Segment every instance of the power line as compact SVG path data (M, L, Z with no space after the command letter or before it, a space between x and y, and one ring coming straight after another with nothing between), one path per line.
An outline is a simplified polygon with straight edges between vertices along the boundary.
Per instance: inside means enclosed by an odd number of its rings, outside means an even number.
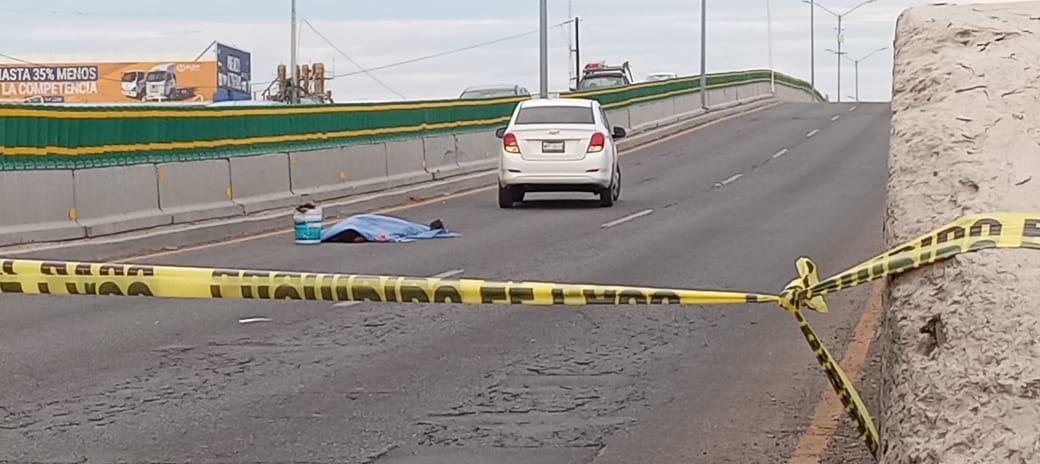
M347 77L369 72L382 70L414 63L483 47L531 35L539 32L539 30L532 30L526 32L503 37L496 39L464 47L437 53L379 66L360 71L350 72L332 76L331 79ZM551 28L558 28L570 23L574 20L568 20L552 25Z
M309 20L304 18L303 21L313 32L341 55L374 81L384 88L402 99L407 99L406 96L395 90L366 69L333 43L325 36L313 26Z
M122 17L159 17L189 19L197 19L197 17L188 15L179 15L148 13L135 13L106 11L62 10L7 8L0 8L0 11L12 13L25 13L40 14L72 16L99 16Z

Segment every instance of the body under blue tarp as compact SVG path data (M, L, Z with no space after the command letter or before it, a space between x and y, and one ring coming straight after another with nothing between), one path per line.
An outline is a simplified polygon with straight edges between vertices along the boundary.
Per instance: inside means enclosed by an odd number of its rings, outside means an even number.
M348 218L332 226L322 230L321 242L355 242L354 238L358 236L362 237L369 242L409 242L422 239L445 238L459 237L459 234L442 229L433 229L429 226L412 222L397 218L377 215L357 215Z

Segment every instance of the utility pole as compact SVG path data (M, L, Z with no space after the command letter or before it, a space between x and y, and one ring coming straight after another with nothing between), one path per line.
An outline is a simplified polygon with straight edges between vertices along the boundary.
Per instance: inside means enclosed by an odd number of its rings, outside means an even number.
M582 75L580 53L580 37L579 28L580 20L578 17L574 17L574 30L575 34L574 61L575 79L574 88L576 89L580 82L581 76Z
M854 63L855 73L855 101L860 103L859 90L859 64L874 55L888 49L888 47L882 47L867 54L858 59L849 58L847 53L842 53L838 55L839 59L843 56Z
M841 103L841 64L843 37L843 31L842 26L844 17L863 6L870 3L873 3L877 0L865 0L840 14L835 12L812 0L801 0L805 3L808 3L812 6L818 6L826 12L837 18L837 52L838 68L837 77L837 102Z
M297 91L297 87L299 80L299 74L297 64L297 23L296 0L291 0L291 39L290 62L290 71L291 75L289 93L289 99L291 104L295 104L299 102L299 96Z
M540 43L540 98L548 98L548 27L547 0L540 0L540 33L539 35Z
M811 87L815 90L815 41L814 39L815 35L814 14L815 6L814 2L809 2L810 8L810 43L811 81Z
M707 90L706 65L706 0L701 0L701 36L700 65L701 69L700 82L700 87L699 91L701 98L701 107L706 110L708 109L706 94Z
M771 93L776 94L775 75L775 71L773 57L773 41L772 30L771 7L771 0L766 0L767 20L767 34L768 48L770 75Z
M568 34L568 42L569 58L573 58L573 54L575 53L575 39L577 32L577 21L573 20L570 26L570 34ZM572 90L576 87L577 77L577 68L570 68L568 65L569 82L569 86ZM574 19L573 9L573 0L568 0L568 18Z
M855 78L855 100L858 104L860 102L859 91L859 60L854 60Z
M841 67L842 45L843 40L842 31L842 15L838 15L837 18L837 90L837 102L841 104Z

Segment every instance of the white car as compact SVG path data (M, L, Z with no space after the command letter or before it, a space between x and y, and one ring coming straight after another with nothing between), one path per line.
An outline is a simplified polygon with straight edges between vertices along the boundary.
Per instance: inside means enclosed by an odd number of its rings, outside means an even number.
M555 98L527 100L518 104L507 127L498 129L495 135L503 140L499 166L499 207L512 208L516 202L522 202L527 192L566 191L590 192L599 196L601 206L610 207L619 199L621 191L621 174L615 140L627 136L624 128L610 126L605 111L596 100Z
M653 82L674 79L678 78L678 74L670 72L655 72L649 74L645 82Z

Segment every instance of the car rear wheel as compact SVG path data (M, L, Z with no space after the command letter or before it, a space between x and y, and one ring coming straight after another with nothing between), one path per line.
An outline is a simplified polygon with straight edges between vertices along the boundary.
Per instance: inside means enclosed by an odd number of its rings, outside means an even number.
M522 202L525 195L525 192L516 188L504 187L500 185L498 189L498 197L499 207L505 209L513 208L514 204L518 202Z
M615 202L619 200L621 192L621 176L620 169L616 167L612 182L609 187L601 189L599 194L600 200L600 206L605 207L612 207Z

